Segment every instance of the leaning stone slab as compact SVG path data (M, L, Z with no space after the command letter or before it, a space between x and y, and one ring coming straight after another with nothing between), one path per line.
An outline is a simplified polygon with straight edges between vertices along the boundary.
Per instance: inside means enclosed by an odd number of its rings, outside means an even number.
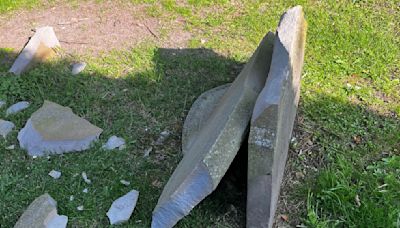
M41 62L53 56L55 53L54 48L61 46L56 36L52 27L41 27L36 30L35 34L31 37L29 41L19 55L9 71L17 75L19 75L27 69L32 63L37 62Z
M273 38L273 34L269 33L264 38L255 52L240 74L221 98L217 106L212 112L202 128L197 134L196 138L190 145L182 160L170 178L163 191L153 212L152 223L152 227L172 227L183 217L189 213L195 206L215 189L229 167L239 149L247 130L251 115L256 99L264 84L269 70L272 52Z
M4 137L2 138L6 138L8 134L12 131L15 126L12 122L0 119L0 135Z
M114 201L111 206L107 214L108 217L111 225L121 224L122 223L128 221L130 217L133 212L137 202L139 194L139 192L135 190L132 190L123 196Z
M27 150L29 155L34 156L42 156L46 154L60 154L65 152L80 151L90 148L91 143L98 139L103 130L95 126L86 120L74 114L69 107L65 107L49 101L45 101L42 107L35 112L27 122L24 128L19 132L18 137L20 147Z
M272 227L281 184L284 172L288 151L288 147L291 136L300 94L300 80L303 63L306 31L306 24L301 6L297 6L288 10L281 18L275 39L271 66L267 80L264 88L257 99L252 116L250 131L248 142L248 180L247 203L247 227Z
M201 94L195 101L192 105L187 115L183 125L182 136L182 151L184 155L190 147L191 143L197 138L197 135L206 122L210 116L212 112L218 104L220 100L231 84L229 83L214 88L207 91Z
M55 200L51 196L46 193L37 198L32 202L19 219L15 225L14 228L64 228L66 227L68 220L68 216L61 216L57 214L57 204Z

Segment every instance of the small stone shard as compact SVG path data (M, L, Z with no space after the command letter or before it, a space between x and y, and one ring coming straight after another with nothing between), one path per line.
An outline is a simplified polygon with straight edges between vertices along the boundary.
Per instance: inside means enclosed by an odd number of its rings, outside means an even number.
M10 150L14 150L15 149L15 145L11 145L7 147L4 149Z
M72 69L71 73L74 75L76 75L83 71L85 68L87 64L84 62L79 62L72 64Z
M151 147L147 148L144 152L143 158L144 157L148 157L152 151L153 149L153 147Z
M83 180L84 178L84 182L88 184L91 184L91 180L89 179L88 178L86 172L82 172L82 175L81 173Z
M154 144L155 145L162 145L167 138L169 137L170 133L170 132L166 130L166 131L161 132L159 137Z
M182 131L182 153L185 154L189 147L190 149L190 145L197 137L197 135L206 122L210 116L212 112L216 107L221 98L232 83L228 83L209 90L201 94L195 101L192 105L185 119Z
M125 140L122 138L118 137L114 135L115 136L111 136L108 140L107 143L102 146L103 149L108 150L112 150L114 149L123 147L125 144Z
M18 137L20 147L27 150L29 155L34 156L43 156L47 154L61 154L65 152L80 151L90 148L92 142L96 141L103 130L95 126L86 120L74 114L69 107L65 107L49 101L45 101L42 107L35 112L27 122L24 128L19 132Z
M68 220L68 216L61 216L57 214L57 204L55 200L51 196L46 193L35 199L21 216L13 228L41 227L48 228L65 228L67 224Z
M54 179L59 179L61 176L61 172L55 170L51 170L48 175L52 177Z
M0 135L5 139L9 133L13 130L15 126L12 122L0 119Z
M199 203L216 188L236 155L246 134L254 106L256 100L264 84L269 71L271 58L274 35L269 32L264 38L255 52L240 74L221 98L218 104L202 127L194 141L190 143L183 158L169 180L164 189L153 212L152 222L151 227L158 228L172 227L182 218L186 215Z
M35 62L42 62L51 57L55 55L55 49L60 46L60 44L56 36L52 27L41 27L36 30L35 34L31 37L29 41L19 55L9 71L17 75L19 75L27 69L31 65Z
M84 193L88 193L89 189L88 191L88 188L85 188L85 190L84 188L82 192Z
M130 217L133 212L136 205L139 194L139 192L135 190L132 190L132 191L114 201L111 206L107 213L111 225L120 224L129 220Z
M120 180L120 183L126 186L129 186L130 184L130 182L125 180Z
M79 211L83 211L84 210L84 206L82 205L81 205L77 207L78 212Z
M14 104L11 106L6 110L6 116L17 113L29 107L30 103L26 101L21 101L23 102L19 102L15 104Z
M290 9L282 16L277 30L275 39L271 66L265 86L257 99L252 116L250 131L248 142L248 180L247 203L247 227L272 227L274 220L276 208L283 176L294 122L300 93L300 80L303 63L306 31L306 23L301 5Z

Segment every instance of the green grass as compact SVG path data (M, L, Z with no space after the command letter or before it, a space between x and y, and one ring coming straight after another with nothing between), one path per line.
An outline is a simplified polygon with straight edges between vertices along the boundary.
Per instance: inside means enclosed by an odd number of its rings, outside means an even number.
M134 188L141 192L136 210L126 227L149 227L151 214L164 185L181 158L180 141L182 123L192 102L204 91L233 80L266 32L276 28L281 13L289 7L298 4L303 5L308 24L305 63L303 73L298 129L301 136L307 134L313 146L305 152L294 146L289 166L292 170L306 172L305 180L295 183L287 190L291 198L289 202L300 203L299 211L287 211L291 225L305 224L310 227L397 227L400 222L400 120L400 40L399 36L400 6L397 1L344 1L234 1L190 1L177 3L173 1L146 1L146 13L161 20L174 20L182 17L186 22L186 29L193 34L188 49L159 49L156 44L148 42L128 50L116 50L96 57L80 56L89 64L83 74L72 76L69 70L70 59L59 59L36 67L20 77L14 77L6 73L12 61L4 61L0 68L5 77L0 77L0 99L6 100L8 104L23 100L32 101L31 107L22 113L6 118L3 109L0 113L0 118L11 120L21 129L31 114L47 99L72 108L74 112L104 129L99 143L86 152L32 159L22 149L5 150L6 145L17 144L17 129L5 140L0 140L0 215L0 225L12 226L30 202L44 192L49 192L59 203L59 213L69 215L69 225L76 227L105 227L108 223L105 214L114 199ZM243 194L235 181L227 178L219 188L179 223L177 227L240 227L244 225ZM126 138L128 145L127 150L106 152L99 150L102 144L113 134ZM155 146L149 158L143 158L143 153L165 128L173 133L163 146ZM2 1L0 12L8 11L24 5L26 1ZM53 180L47 174L52 168L63 172L61 179ZM86 186L79 174L85 170L94 184ZM4 46L0 53L0 60L13 51ZM120 178L132 183L128 188L119 183ZM151 185L156 180L161 182L161 188ZM85 209L82 213L75 209L83 204ZM81 193L85 186L89 188L89 194ZM306 139L298 138L299 144L305 144ZM69 195L74 195L76 200L69 202Z
M0 13L8 12L22 8L31 8L38 5L40 2L40 0L1 0L0 3Z

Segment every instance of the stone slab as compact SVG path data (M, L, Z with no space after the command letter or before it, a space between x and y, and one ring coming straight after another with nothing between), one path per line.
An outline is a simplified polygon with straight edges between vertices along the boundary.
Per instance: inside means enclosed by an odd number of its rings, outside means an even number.
M220 100L231 84L232 83L228 83L214 88L207 91L201 94L195 101L192 105L187 115L183 125L182 136L182 151L184 155L190 147L190 146L197 137L197 135L208 119Z
M17 75L19 75L25 71L32 63L37 62L41 62L49 58L55 54L54 49L60 46L60 44L56 36L52 27L45 26L47 27L43 27L36 29L35 33L30 39L13 64L9 71Z
M60 154L65 152L80 151L90 148L91 143L98 139L103 130L93 125L88 121L74 114L71 109L49 101L45 101L42 107L32 114L32 115L18 135L18 139L20 143L20 147L27 150L31 156L42 156L46 154Z
M37 198L32 202L21 216L13 228L47 228L54 227L53 224L58 224L57 228L65 228L68 220L67 216L61 216L57 214L57 203L51 196L46 193L42 195Z
M257 99L252 116L250 131L248 142L248 181L247 204L247 227L272 227L286 162L289 144L292 132L298 104L300 92L300 80L303 63L306 31L306 23L301 5L290 9L282 15L276 34L270 71L265 86Z
M244 137L247 133L248 127L255 101L265 82L269 70L271 58L274 35L269 32L263 39L255 52L239 75L222 97L219 103L197 135L196 140L191 143L190 147L169 180L164 189L153 212L152 227L172 227L182 218L186 215L201 201L215 189L229 167L239 149Z

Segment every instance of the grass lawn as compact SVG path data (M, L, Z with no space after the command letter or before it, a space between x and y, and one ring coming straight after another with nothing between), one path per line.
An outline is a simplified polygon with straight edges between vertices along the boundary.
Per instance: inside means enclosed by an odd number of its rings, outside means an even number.
M4 140L0 138L0 227L12 227L27 206L38 196L47 191L58 203L59 213L69 216L69 227L106 227L109 223L105 215L113 200L134 188L140 192L138 204L129 222L121 227L150 227L151 213L163 188L182 156L180 138L183 121L192 103L202 92L222 84L233 81L266 32L276 28L281 14L285 9L298 4L303 5L308 25L305 60L297 124L291 149L279 212L288 216L288 223L292 225L302 224L311 227L400 227L400 3L396 1L258 1L199 0L178 1L134 0L128 4L142 4L146 15L164 21L185 20L185 30L191 33L189 44L182 48L162 48L154 41L145 41L131 48L118 49L96 55L63 56L36 67L19 77L7 73L16 50L0 46L0 99L10 104L24 100L30 101L32 106L20 113L6 118L4 109L0 111L0 118L14 122L18 128ZM17 134L31 114L41 106L44 100L49 100L71 108L78 114L104 130L99 142L89 151L34 159L17 146L14 150L4 149L11 144L18 145ZM243 227L245 216L245 194L239 173L246 171L237 166L212 195L204 201L179 223L176 227ZM19 10L32 7L37 10L52 6L54 0L43 5L38 1L7 1L0 1L0 13L10 16ZM101 151L100 146L112 135L123 136L127 142L127 148L121 151ZM163 145L155 146L147 159L142 156L164 129L173 132ZM76 57L89 63L84 72L76 76L71 75L69 65ZM46 174L53 169L62 171L61 179L54 180ZM79 175L84 170L93 184L87 185ZM132 182L128 187L119 183L122 179ZM79 2L59 2L79 7ZM84 205L84 211L77 211L76 206ZM87 186L89 193L81 193ZM75 201L68 200L72 194Z

